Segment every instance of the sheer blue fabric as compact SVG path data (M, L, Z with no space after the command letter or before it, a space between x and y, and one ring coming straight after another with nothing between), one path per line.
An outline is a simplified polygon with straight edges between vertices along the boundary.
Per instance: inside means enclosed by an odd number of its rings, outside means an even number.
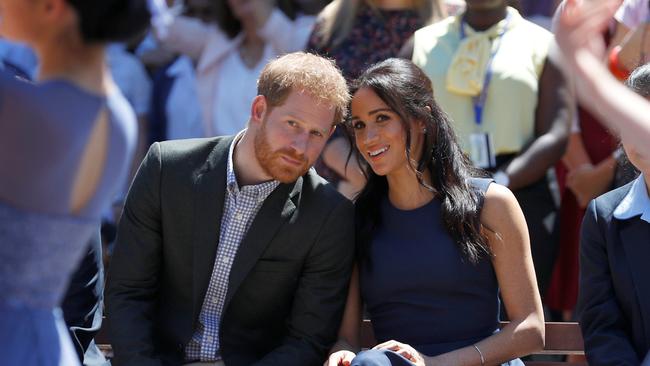
M135 116L119 93L104 97L91 94L63 81L51 81L36 86L0 72L0 352L3 364L35 366L77 365L78 361L58 307L71 275L85 251L90 238L97 231L101 214L109 205L117 189L125 179L130 165L136 137ZM77 216L69 214L72 187L90 135L101 110L107 110L109 123L108 150L100 180L90 200Z

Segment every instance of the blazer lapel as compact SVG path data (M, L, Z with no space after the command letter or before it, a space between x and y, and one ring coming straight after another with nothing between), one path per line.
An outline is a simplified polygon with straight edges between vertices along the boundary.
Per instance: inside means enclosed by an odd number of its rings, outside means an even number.
M620 234L630 268L637 297L644 325L646 340L650 335L650 280L649 282L650 275L650 224L649 224L637 217L630 220L623 227Z
M232 266L229 281L228 289L224 306L224 312L238 288L246 277L284 222L290 218L298 205L298 201L302 187L303 178L301 176L294 184L281 184L265 201L240 245Z
M193 319L195 323L200 313L204 297L208 287L212 272L217 249L225 195L227 162L229 147L234 138L229 138L220 141L209 156L204 167L197 175L194 188L194 226L192 299Z

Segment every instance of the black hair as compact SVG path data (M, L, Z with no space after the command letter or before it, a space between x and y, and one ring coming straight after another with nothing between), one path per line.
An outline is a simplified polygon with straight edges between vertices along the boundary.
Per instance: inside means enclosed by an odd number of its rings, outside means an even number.
M407 160L411 161L411 124L420 121L426 125L422 153L415 168L419 184L432 191L441 204L441 214L444 227L459 247L464 258L475 265L485 256L490 256L491 252L480 222L480 213L482 198L471 184L471 177L483 175L473 167L459 146L449 118L435 102L430 79L418 67L408 60L391 58L370 67L356 80L352 83L352 94L363 88L368 88L374 91L400 118L406 133L406 148ZM389 191L386 177L376 175L371 169L366 169L367 184L357 197L355 208L355 218L357 246L360 259L367 260L373 235L381 224L380 204ZM427 169L431 174L431 187L426 183L423 177ZM357 149L357 157L362 165L361 154ZM350 135L354 134L353 126L349 126Z
M220 29L227 34L229 38L234 38L241 32L242 28L241 22L235 17L228 3L228 0L215 0L217 12L216 13L217 23ZM297 6L292 0L277 0L276 7L283 12L286 16L292 20L296 19L297 11Z
M626 86L633 91L646 99L650 97L650 64L646 64L637 68L633 71L625 82ZM619 140L619 144L618 148L623 152L617 162L614 186L620 186L626 184L635 179L639 176L640 171L629 159L622 143Z
M85 42L92 43L116 42L127 41L132 38L141 34L147 29L150 23L150 13L147 4L147 0L66 0L76 11L78 15L80 23L80 31Z
M644 64L633 71L628 78L625 83L626 86L636 93L640 95L645 98L650 97L650 64Z

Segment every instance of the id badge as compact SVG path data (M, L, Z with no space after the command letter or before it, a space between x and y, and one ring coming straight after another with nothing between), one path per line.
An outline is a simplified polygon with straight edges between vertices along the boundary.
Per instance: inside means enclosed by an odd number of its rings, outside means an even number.
M494 147L491 134L487 133L472 133L470 136L470 157L474 165L479 168L486 169L491 169L496 167L496 158L494 152Z

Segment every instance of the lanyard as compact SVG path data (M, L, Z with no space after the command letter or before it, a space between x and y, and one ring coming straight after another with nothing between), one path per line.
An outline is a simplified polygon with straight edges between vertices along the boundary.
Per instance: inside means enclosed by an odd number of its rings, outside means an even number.
M492 67L493 60L501 45L502 38L508 29L511 17L510 13L508 13L506 19L506 23L503 29L499 34L496 40L498 42L496 48L491 53L486 66L486 73L483 86L480 95L472 97L476 125L481 125L483 117L483 112L487 96L488 89L490 84L493 72ZM461 41L466 37L464 28L465 22L463 18L460 28L460 35Z

